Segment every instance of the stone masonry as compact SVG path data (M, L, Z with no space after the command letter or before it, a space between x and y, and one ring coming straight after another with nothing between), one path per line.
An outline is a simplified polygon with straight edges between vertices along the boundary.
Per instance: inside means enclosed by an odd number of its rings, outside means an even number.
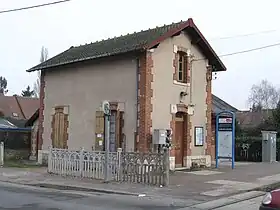
M153 62L151 52L146 52L141 54L139 61L139 65L138 88L138 127L137 132L138 134L135 147L137 151L143 152L147 152L151 149L152 137L151 131L152 125L152 120L151 116L152 112L152 104L151 99L153 96L153 91L151 85L153 78L152 70L153 66Z

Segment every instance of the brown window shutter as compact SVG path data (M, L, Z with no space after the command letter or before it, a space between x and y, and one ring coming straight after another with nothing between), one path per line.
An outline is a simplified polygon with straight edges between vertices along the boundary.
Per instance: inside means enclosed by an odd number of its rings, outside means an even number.
M95 123L96 121L95 134L95 150L99 151L103 151L104 149L104 112L102 111L96 111L96 118Z

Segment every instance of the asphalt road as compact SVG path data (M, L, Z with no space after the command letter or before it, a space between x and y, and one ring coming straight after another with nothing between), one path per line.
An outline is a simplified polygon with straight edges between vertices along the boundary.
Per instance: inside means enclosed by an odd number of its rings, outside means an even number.
M116 195L100 194L64 191L55 190L30 187L23 187L19 185L0 183L0 210L78 210L112 210L110 209L119 210L133 209L138 210L146 209L153 210L173 210L185 207L187 204L183 202L173 201L167 198L155 198L131 196Z

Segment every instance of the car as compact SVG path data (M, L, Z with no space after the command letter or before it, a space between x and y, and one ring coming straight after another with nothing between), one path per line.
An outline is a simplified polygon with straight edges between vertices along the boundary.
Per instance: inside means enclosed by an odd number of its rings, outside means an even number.
M280 189L276 189L278 190L274 190L265 194L262 201L261 206L260 204L259 210L279 210L280 208Z

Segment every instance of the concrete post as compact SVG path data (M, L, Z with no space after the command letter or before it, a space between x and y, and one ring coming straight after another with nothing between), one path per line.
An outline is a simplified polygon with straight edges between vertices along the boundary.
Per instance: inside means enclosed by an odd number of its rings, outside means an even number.
M105 180L103 181L108 182L110 181L110 165L109 161L110 157L109 159L110 142L110 120L109 115L105 114Z
M1 142L0 145L0 167L3 167L4 165L4 142Z
M79 157L80 159L79 168L81 178L83 176L84 166L84 148L82 147L80 151L80 157Z
M122 148L118 148L117 151L117 156L118 166L117 171L118 177L118 181L122 181Z
M49 146L48 161L48 173L54 172L51 170L53 170L52 161L52 146Z
M163 184L164 186L168 186L169 184L169 173L170 169L169 154L169 148L164 148L163 159L164 157L163 164L164 173L163 180Z

